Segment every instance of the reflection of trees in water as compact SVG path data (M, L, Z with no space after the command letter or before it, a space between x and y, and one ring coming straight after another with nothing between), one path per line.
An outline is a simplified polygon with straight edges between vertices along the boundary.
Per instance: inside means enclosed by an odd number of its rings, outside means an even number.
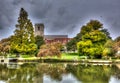
M39 74L40 75L44 75L42 74L48 75L53 79L57 81L61 81L62 79L62 75L67 73L66 69L64 68L66 68L65 65L66 64L49 64L45 63L41 64L42 63L38 64L37 69L37 70Z
M111 75L112 73L112 68L108 66L102 65L104 66L100 66L88 65L89 66L81 65L68 65L67 67L67 71L71 72L76 78L84 83L91 82L92 83L92 82L96 83L100 83L105 82L103 83L108 83Z
M21 65L20 69L8 69L5 65L1 66L0 67L0 74L1 72L0 76L0 80L8 81L9 79L9 83L43 83L43 77L44 75L48 75L53 79L59 81L63 80L62 79L62 75L65 74L66 74L65 65L63 64L54 64L40 63L36 65L34 64L29 63L31 64L25 64Z
M0 73L5 72L4 76L2 73L1 75L3 76L0 76L0 80L1 80L8 81L8 83L26 83L24 82L29 83L27 82L32 83L33 83L32 77L33 79L35 69L35 65L29 64L26 64L22 65L23 66L19 69L8 69L4 64L4 67L0 68ZM4 80L3 77L6 77L6 79Z
M74 74L74 78L75 76L78 80L83 82L84 83L88 82L103 83L101 82L107 83L109 82L111 75L115 75L117 74L114 74L119 72L120 74L120 72L117 67L115 69L114 66L111 66L111 67L108 65L109 66L105 65L97 66L91 65L87 65L89 66L78 64L79 65L71 64L49 64L45 63L41 64L41 63L37 65L37 70L38 78L40 74L41 75L43 76L44 74L48 75L53 79L59 81L63 80L62 79L63 74L72 73L73 76Z
M8 79L8 75L9 71L7 71L7 69L6 65L4 65L0 64L0 80L6 81Z
M113 72L114 70L113 75L118 79L120 79L120 64L115 64L117 65L113 65Z
M111 75L117 77L119 80L120 78L120 69L114 65L110 67L111 66L104 66L106 65L100 66L89 65L87 66L79 64L72 64L62 63L58 64L54 63L49 64L47 63L42 63L34 64L28 63L30 64L25 64L21 65L21 68L19 69L7 69L6 65L0 65L0 80L7 81L9 80L9 83L43 83L43 76L46 75L52 77L50 78L57 81L61 81L64 76L63 75L63 74L67 74L70 73L80 81L82 81L82 83L92 82L99 83L103 83L101 82L108 83Z
M35 65L33 64L24 64L20 66L22 67L21 68L16 70L12 70L9 72L13 75L10 77L15 77L15 78L10 80L9 83L18 82L18 83L21 82L21 83L24 82L29 83L33 83L32 77L33 79L35 69Z

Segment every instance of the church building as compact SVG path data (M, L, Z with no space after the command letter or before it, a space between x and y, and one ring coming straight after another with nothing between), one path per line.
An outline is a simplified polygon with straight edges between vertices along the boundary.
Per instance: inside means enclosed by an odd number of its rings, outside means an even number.
M37 36L38 35L43 37L45 41L45 43L49 43L58 42L62 43L64 45L70 40L72 39L67 37L69 36L67 35L45 35L44 32L44 24L40 23L36 23L38 24L35 24L35 36Z

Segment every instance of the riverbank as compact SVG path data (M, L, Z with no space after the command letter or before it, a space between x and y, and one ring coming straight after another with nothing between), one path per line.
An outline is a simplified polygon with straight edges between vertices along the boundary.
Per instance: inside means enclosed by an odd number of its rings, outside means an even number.
M76 53L62 53L61 57L50 56L46 57L38 57L27 55L21 55L20 57L16 57L15 55L11 57L6 57L5 60L2 60L1 58L1 62L7 62L5 63L12 62L35 62L48 63L52 63L65 62L80 63L101 63L99 64L103 63L101 64L107 64L120 63L120 59L88 59L84 56L78 56L78 54Z
M42 58L38 58L34 59L28 58L26 59L22 58L18 58L17 62L35 62L48 63L53 63L66 62L80 63L95 63L108 64L120 63L120 59L113 59L109 60L95 59L78 59L80 60L74 59L56 59L46 58L48 59Z
M7 61L5 57L5 61L3 60L1 61L6 63L13 62L33 62L46 63L60 63L64 62L69 63L69 62L76 63L87 63L100 64L113 64L120 63L120 59L113 59L109 60L108 58L108 60L100 59L74 59L76 58L72 59L67 59L53 58L43 58L37 57L34 57L30 58L8 58ZM6 61L8 62L5 62Z

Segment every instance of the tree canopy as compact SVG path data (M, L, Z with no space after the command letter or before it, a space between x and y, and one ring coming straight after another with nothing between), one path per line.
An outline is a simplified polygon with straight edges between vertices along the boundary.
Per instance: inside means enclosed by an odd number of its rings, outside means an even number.
M81 42L80 40L77 44L77 47L79 55L81 55L84 56L82 55L88 56L92 58L101 58L102 57L102 53L104 48L104 44L106 43L107 39L107 37L105 33L101 31L103 28L103 24L96 20L92 20L89 22L81 28L81 32L80 32L82 36Z
M33 26L31 21L30 20L29 18L28 20L28 13L22 8L21 8L18 19L18 24L16 24L16 28L14 32L14 34L11 38L11 51L15 53L25 53L23 54L30 53L34 53L34 51L35 51L37 47L35 43L34 32Z
M77 42L79 42L82 38L82 37L81 33L79 33L75 36L77 37L72 38L66 45L68 51L73 51L77 50L77 45L76 47Z
M9 53L10 49L10 36L9 38L5 38L0 41L0 51L1 55L6 55L6 53Z
M39 50L41 46L41 45L45 44L45 42L42 36L37 35L35 38L35 42L38 48Z
M62 44L60 43L52 43L50 44L46 44L41 46L37 56L40 57L52 56L50 57L54 56L61 57L61 53L60 50L62 46Z

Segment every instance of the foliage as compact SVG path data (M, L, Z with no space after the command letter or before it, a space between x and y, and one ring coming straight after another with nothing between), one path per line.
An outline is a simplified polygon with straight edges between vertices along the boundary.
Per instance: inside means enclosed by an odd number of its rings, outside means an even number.
M75 51L76 49L76 39L74 38L70 40L66 45L68 51Z
M45 44L45 42L42 36L37 35L35 38L35 42L38 48L39 50L41 46L41 45Z
M102 53L103 57L107 57L106 58L114 55L114 51L112 47L114 43L113 42L112 40L107 40L107 41L104 46L103 55Z
M106 57L111 56L113 55L113 52L111 48L105 48L103 51L103 55L102 53L103 57L104 57L108 58Z
M91 27L92 30L98 30L103 28L103 24L102 24L97 20L91 20L91 21L87 23L87 27Z
M107 29L105 29L103 28L103 24L102 24L97 20L92 20L88 23L87 24L87 25L82 26L81 29L80 33L76 34L78 35L72 39L68 42L66 46L67 46L67 49L68 51L71 50L69 51L73 50L73 51L77 49L77 48L76 44L80 41L84 39L82 39L84 35L85 38L85 36L89 38L87 39L91 38L87 36L92 36L94 37L90 37L95 40L96 39L97 41L97 39L101 40L98 38L103 38L101 37L97 38L97 35L102 36L103 35L104 37L106 34L107 39L111 39L110 34ZM102 31L102 34L101 33Z
M106 34L101 31L102 28L103 30L103 27L101 23L99 21L95 20L91 20L91 21L81 28L81 32L80 32L82 36L82 40L77 43L77 47L79 55L82 56L84 55L92 58L101 58L102 56L101 57L104 47L105 42L106 44L107 39Z
M114 41L114 42L112 46L112 48L114 52L115 57L118 57L119 59L120 55L120 37L117 37Z
M120 40L120 36L118 37L113 41L115 42L119 42Z
M14 34L15 35L11 36L11 52L16 53L28 54L33 53L35 52L37 47L35 43L34 32L32 22L31 22L29 18L28 20L28 15L26 11L22 8L21 7L20 13L18 19L18 24L16 24L16 28L14 32Z
M3 47L1 43L0 44L0 52L2 52Z
M81 39L81 33L79 33L75 36L77 37L72 38L66 45L68 51L73 51L77 50L77 45L76 47L77 41L78 43Z
M110 34L107 29L102 29L101 31L105 34L108 39L112 39L112 36L111 38Z
M9 53L10 49L10 38L5 38L1 40L0 43L0 52L2 55L6 55L6 53Z
M113 46L113 50L114 50L116 54L117 52L118 51L120 46L120 42L115 42Z
M62 44L60 43L52 43L50 44L46 44L41 46L40 49L40 50L37 56L40 57L50 56L54 56L61 57L61 53L60 50L62 46Z

